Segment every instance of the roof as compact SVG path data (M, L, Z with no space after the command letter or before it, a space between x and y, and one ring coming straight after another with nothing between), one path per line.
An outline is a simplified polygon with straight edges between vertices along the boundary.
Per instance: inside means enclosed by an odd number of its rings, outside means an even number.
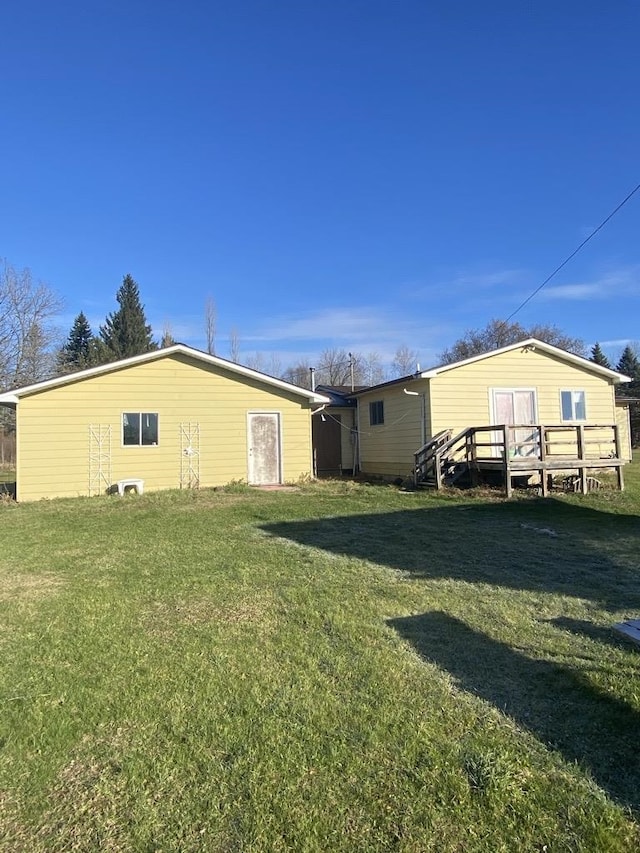
M616 383L631 382L632 378L613 370L597 364L584 357L576 355L535 338L530 338L456 362L441 365L422 371L392 380L355 393L356 396L365 392L420 379L430 379L463 366L484 360L500 354L518 349L543 352L607 378Z
M364 390L368 387L363 385L357 386L352 390L350 386L336 386L321 384L316 387L316 391L324 394L330 398L331 405L335 407L355 407L356 403L353 395L359 391Z
M286 391L306 399L311 403L326 404L331 402L329 397L308 390L220 357L209 354L183 344L178 343L155 351L57 377L0 394L0 404L17 404L20 398L36 393L74 383L119 370L128 367L176 355L184 355L210 366L219 367L243 377L252 379L280 390Z

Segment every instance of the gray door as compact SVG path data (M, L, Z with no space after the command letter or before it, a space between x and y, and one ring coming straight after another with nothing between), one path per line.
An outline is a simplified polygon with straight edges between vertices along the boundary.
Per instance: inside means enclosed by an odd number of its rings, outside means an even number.
M272 485L281 483L280 423L279 413L250 413L248 417L249 428L248 433L248 480L251 485Z

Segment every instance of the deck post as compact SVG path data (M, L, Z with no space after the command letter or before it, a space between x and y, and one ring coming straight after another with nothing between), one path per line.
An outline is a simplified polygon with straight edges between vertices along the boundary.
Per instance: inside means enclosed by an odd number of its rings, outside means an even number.
M580 492L584 495L588 493L587 474L587 469L585 464L586 460L585 454L584 427L583 423L576 426L577 434L577 442L578 458L580 463L579 472Z
M434 469L436 488L438 491L442 489L443 482L442 473L441 457L439 452L436 452L434 456Z
M549 479L546 468L546 429L544 425L539 425L538 429L539 433L539 452L540 466L541 492L543 497L547 497L549 492Z
M470 482L472 487L477 487L479 483L479 474L477 462L477 448L474 434L467 436L466 453L467 467L469 472Z
M618 462L616 469L618 488L620 491L624 491L624 485L623 466L620 462L621 458L621 445L619 425L617 423L613 425L615 450L615 455Z
M507 498L512 498L512 487L510 461L510 447L509 428L506 424L502 426L503 438L503 446L505 490L505 494Z

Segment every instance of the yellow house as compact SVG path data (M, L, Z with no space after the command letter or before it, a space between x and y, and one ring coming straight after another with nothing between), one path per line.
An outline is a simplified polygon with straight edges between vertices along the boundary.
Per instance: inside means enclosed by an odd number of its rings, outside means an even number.
M135 487L146 490L222 485L238 479L255 485L290 482L312 474L311 412L329 398L179 343L160 350L0 394L0 405L15 407L17 443L16 498L21 501L67 496L94 495L126 487L128 481L143 481Z
M535 339L524 341L454 363L441 366L369 388L356 394L358 403L359 469L362 473L386 478L413 477L416 464L416 453L440 435L444 442L472 428L485 428L472 432L476 446L473 452L491 458L553 454L574 456L578 453L577 442L589 447L588 456L615 456L627 462L631 457L628 410L616 406L615 386L630 379L614 371ZM500 425L529 425L537 430L514 430L510 433L488 428Z

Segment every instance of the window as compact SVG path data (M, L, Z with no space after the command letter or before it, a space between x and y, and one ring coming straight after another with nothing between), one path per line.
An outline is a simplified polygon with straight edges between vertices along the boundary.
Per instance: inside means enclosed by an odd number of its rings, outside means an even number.
M586 415L585 392L582 390L561 390L561 409L563 421L582 421L586 420Z
M384 424L384 401L377 401L369 403L369 415L370 425L379 425Z
M152 446L158 444L158 417L157 413L127 412L123 414L122 422L123 428L123 445L136 446Z

